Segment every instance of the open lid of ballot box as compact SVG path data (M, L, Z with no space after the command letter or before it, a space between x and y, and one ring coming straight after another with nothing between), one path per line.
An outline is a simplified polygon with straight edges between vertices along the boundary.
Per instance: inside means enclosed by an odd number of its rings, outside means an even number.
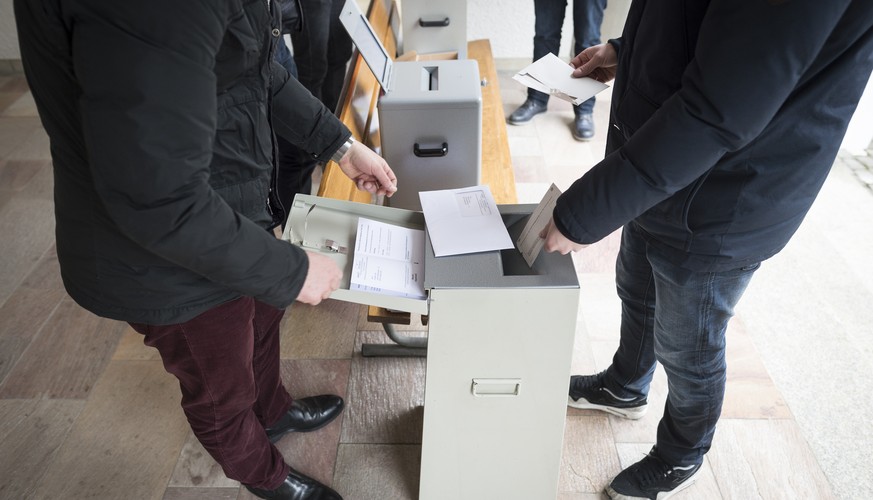
M330 295L332 299L418 314L427 315L429 311L429 290L440 288L578 288L578 280L570 255L542 252L529 267L517 248L468 254L436 257L429 238L426 234L424 248L424 280L425 298L405 297L351 289L352 268L355 256L358 221L361 217L410 229L426 230L425 220L422 212L299 194L294 199L282 238L306 250L320 253L333 259L344 273L339 288ZM515 242L536 205L497 205L513 241Z
M361 11L356 0L346 0L339 18L361 55L381 86L386 92L392 88L393 60L379 39L365 15Z

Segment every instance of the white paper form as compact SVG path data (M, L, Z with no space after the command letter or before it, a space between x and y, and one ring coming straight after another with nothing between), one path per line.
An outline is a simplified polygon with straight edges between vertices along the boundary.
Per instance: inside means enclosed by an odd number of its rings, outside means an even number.
M544 246L545 240L540 238L539 234L548 224L552 216L557 199L561 193L560 189L554 184L552 184L528 220L517 241L517 247L521 253L528 265L532 267L536 259Z
M429 235L434 249L434 253L437 257L513 248L513 244L488 186L483 185L457 189L419 192L419 195Z
M384 223L360 217L358 223L352 272L350 280L350 289L379 293L389 295L422 299L426 297L424 289L424 231Z
M608 87L607 85L588 77L576 78L572 77L573 68L554 54L550 53L515 74L512 78L526 86L547 94L557 97L578 105Z

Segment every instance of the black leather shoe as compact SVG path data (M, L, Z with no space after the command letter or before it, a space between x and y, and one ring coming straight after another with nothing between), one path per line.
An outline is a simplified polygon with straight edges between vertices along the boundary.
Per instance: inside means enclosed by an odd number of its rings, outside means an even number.
M310 432L321 428L328 424L342 412L344 404L342 397L333 395L322 395L305 398L295 399L289 409L277 423L265 430L271 443L275 443L285 434L291 432Z
M529 98L510 115L508 119L509 124L519 125L528 123L535 115L545 112L547 108L547 103L542 103Z
M594 128L593 115L589 113L585 114L579 114L575 115L573 133L573 137L578 141L589 141L594 135Z
M265 490L253 488L246 486L246 489L259 498L285 500L342 500L342 497L335 491L329 487L311 478L291 469L289 474L281 485L277 488L273 490Z

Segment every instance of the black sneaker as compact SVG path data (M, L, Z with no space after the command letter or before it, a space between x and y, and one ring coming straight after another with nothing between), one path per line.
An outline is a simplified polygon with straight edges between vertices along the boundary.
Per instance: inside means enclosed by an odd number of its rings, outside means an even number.
M657 456L656 449L652 448L645 458L624 470L616 476L606 490L607 495L614 500L632 500L636 499L665 500L682 490L690 486L694 482L702 464L696 464L682 467L669 465Z
M629 419L635 420L643 417L647 410L647 400L645 396L634 398L620 398L603 386L602 380L603 372L598 374L582 376L577 375L571 376L568 405L574 408L599 410Z

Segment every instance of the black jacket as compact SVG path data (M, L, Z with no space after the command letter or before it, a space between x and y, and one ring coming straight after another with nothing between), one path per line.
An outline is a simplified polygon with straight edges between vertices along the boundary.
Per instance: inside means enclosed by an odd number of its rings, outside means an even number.
M309 264L303 252L268 232L282 215L267 204L275 158L272 129L316 156L329 157L351 134L335 117L272 59L272 52L279 33L278 15L266 0L161 0L146 2L105 2L94 0L14 0L23 65L44 126L50 138L54 166L57 250L66 289L79 304L99 315L132 322L163 324L185 321L218 304L246 294L280 308L289 305L300 292Z
M873 68L873 3L869 0L634 0L621 39L612 42L619 49L619 66L614 88L606 158L572 185L559 199L554 214L558 229L577 243L593 243L632 220L638 223L676 264L699 271L732 269L764 260L782 249L801 223L830 170L848 124Z

